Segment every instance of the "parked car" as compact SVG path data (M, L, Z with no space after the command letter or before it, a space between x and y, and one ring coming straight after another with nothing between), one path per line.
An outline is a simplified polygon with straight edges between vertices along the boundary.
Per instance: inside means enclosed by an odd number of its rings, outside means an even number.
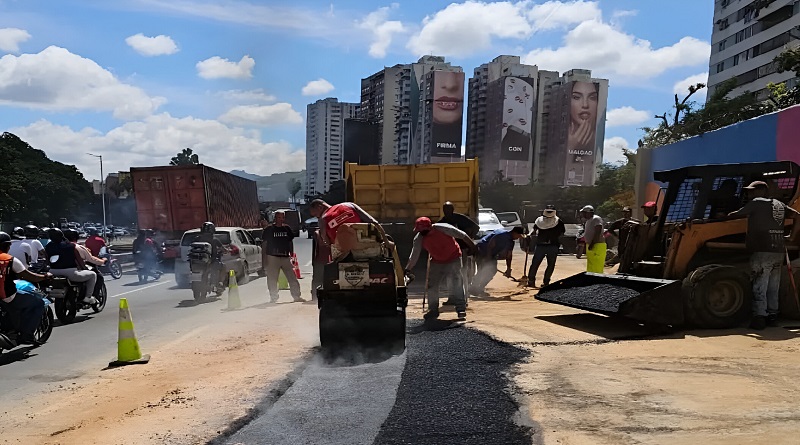
M230 250L223 256L222 260L228 270L234 270L238 283L246 283L249 279L250 274L260 271L262 267L262 259L260 243L245 229L238 227L217 227L214 236L218 240ZM188 257L191 244L199 240L200 236L200 229L191 229L183 234L180 244L180 254L175 260L175 277L178 287L187 288L191 285L191 275Z
M302 227L307 233L308 238L311 239L312 237L313 231L319 228L318 219L317 217L313 217L304 221Z
M495 230L504 228L499 219L492 209L485 208L483 209L479 209L478 218L479 230L476 236L476 239L480 239L487 234Z
M510 229L516 227L522 227L525 233L528 233L528 225L522 222L521 218L517 212L499 212L501 213L496 213L496 215L500 221L501 225L505 227Z

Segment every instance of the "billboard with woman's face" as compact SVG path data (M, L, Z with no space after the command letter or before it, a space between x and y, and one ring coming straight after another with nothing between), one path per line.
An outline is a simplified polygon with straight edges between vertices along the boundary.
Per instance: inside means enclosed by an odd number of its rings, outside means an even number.
M433 84L432 137L432 144L431 157L460 157L461 153L463 118L464 84L465 74L461 72L435 71Z
M565 86L570 89L569 100L569 121L567 127L566 163L565 168L565 185L593 185L597 161L601 155L605 126L605 104L607 93L600 90L600 84L592 82L574 81Z

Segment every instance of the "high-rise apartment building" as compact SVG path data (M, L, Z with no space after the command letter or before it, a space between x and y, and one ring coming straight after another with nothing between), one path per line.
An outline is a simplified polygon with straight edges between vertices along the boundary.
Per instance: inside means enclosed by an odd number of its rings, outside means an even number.
M597 167L602 160L608 80L592 79L589 70L572 70L561 76L555 71L539 70L537 66L522 64L519 57L503 55L475 69L474 75L470 80L466 156L480 158L480 182L491 182L499 175L517 185L523 185L535 182L558 185L593 185Z
M794 87L798 83L793 72L777 73L773 59L785 49L798 46L798 40L800 33L796 28L800 25L800 2L793 0L715 0L709 67L708 88L709 97L719 84L733 78L737 78L737 86L729 95L733 97L749 92L755 94L758 99L766 99L769 95L766 84L787 82L788 87Z
M342 178L344 133L344 120L357 117L360 104L339 102L336 98L325 98L307 106L306 141L306 189L309 196L324 193L329 189L331 183Z
M452 128L456 125L463 127L463 122L450 122L456 119L447 120L449 111L450 117L455 117L454 108L463 107L463 73L461 79L461 95L455 94L445 97L452 100L437 102L434 97L435 92L434 79L440 79L439 85L444 89L451 88L446 75L437 76L435 72L462 72L461 67L454 67L442 57L434 56L423 56L418 62L387 67L361 81L361 106L358 118L365 122L378 125L380 134L378 150L381 164L402 164L431 162L431 155L441 154L435 147L437 136L446 137L442 132L435 133L443 127L435 125L434 118L443 117ZM461 139L459 135L458 140L438 141L450 147L458 144L458 154L460 159L460 145Z

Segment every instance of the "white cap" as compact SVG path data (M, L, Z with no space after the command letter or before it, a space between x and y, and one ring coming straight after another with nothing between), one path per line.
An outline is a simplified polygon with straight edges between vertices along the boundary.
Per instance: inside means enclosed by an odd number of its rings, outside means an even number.
M581 212L594 212L594 208L590 205L585 205L581 210Z

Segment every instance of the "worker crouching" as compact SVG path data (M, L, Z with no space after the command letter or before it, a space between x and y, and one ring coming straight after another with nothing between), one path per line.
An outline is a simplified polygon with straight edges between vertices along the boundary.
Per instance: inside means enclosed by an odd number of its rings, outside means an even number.
M421 217L416 220L414 229L416 233L411 254L406 269L407 274L413 269L419 258L423 248L430 254L430 268L428 273L427 290L429 310L425 315L425 319L436 319L439 315L439 290L442 282L449 283L452 297L458 317L462 319L466 317L466 296L461 269L462 263L462 251L456 240L461 240L467 244L471 250L475 249L474 243L466 233L448 224L442 223L433 224L429 218Z

